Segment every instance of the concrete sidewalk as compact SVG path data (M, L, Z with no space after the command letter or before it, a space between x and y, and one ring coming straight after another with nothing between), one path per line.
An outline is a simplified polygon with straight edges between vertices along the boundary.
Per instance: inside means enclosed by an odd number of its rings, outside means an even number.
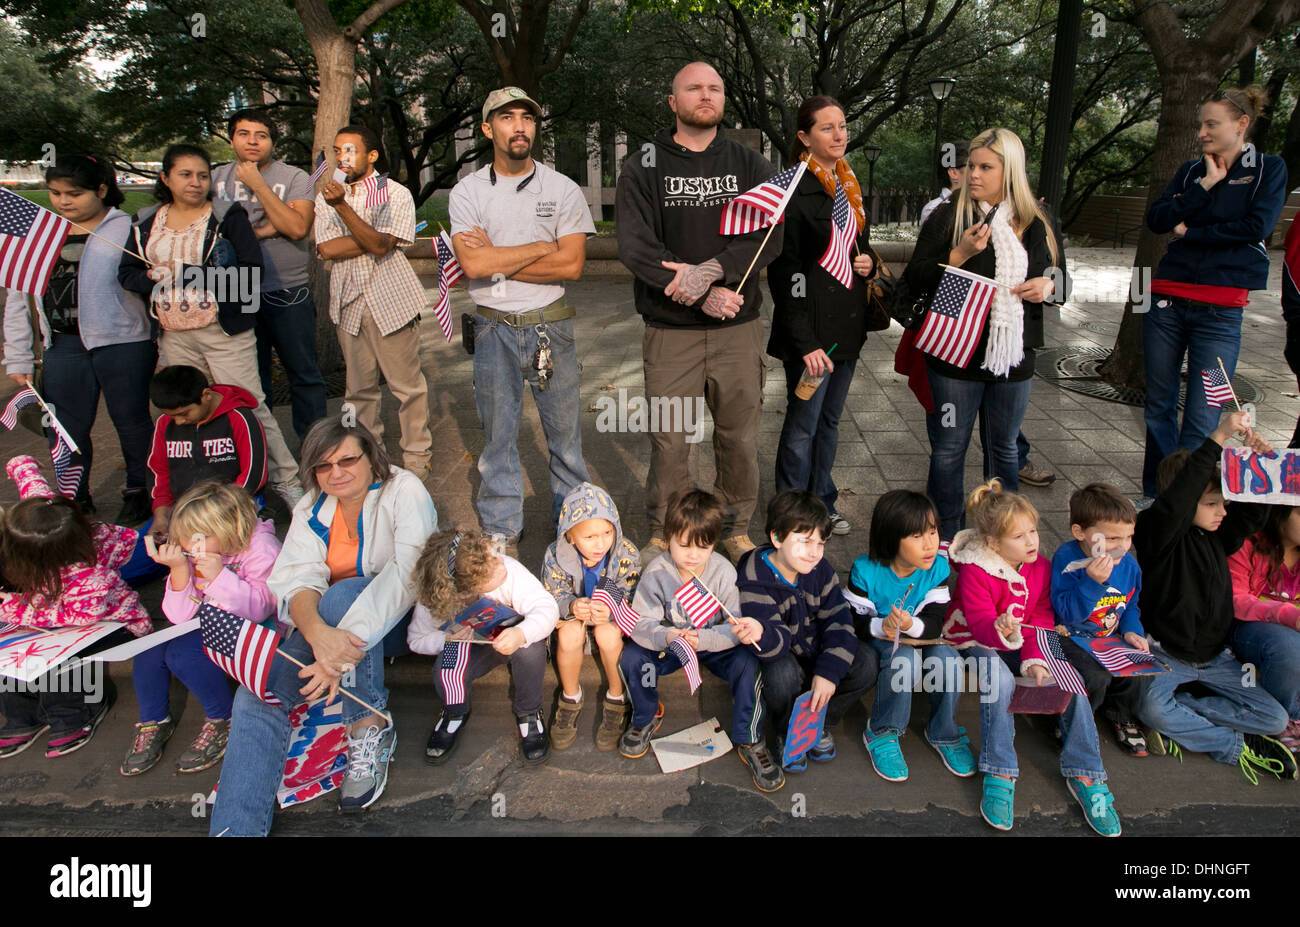
M918 695L904 749L912 773L908 783L890 784L875 776L860 741L867 709L856 708L836 732L840 756L790 778L780 793L761 795L734 754L677 774L663 776L651 756L635 761L595 751L592 739L604 686L593 659L583 663L586 700L579 741L538 770L522 766L509 705L509 676L502 668L473 685L474 714L453 762L437 769L423 763L423 747L437 711L429 658L404 657L388 672L400 741L387 792L379 804L361 817L341 819L330 796L277 816L276 832L287 834L595 834L991 834L978 815L980 780L951 777L922 738L929 703ZM173 775L174 760L198 731L203 712L178 683L172 689L178 732L154 771L130 780L117 774L138 711L126 666L113 665L121 698L90 746L66 758L46 761L38 747L0 763L0 833L203 834L201 800L216 780L216 769L187 778ZM1101 749L1126 834L1249 834L1293 832L1300 823L1300 783L1264 781L1252 788L1238 770L1201 756L1130 758L1103 729ZM829 541L826 554L843 573L864 552L871 509L881 492L894 488L924 489L929 455L921 409L891 365L900 329L872 335L862 355L842 422L836 471L841 510L855 530ZM599 432L596 423L603 403L643 394L640 323L627 277L603 277L571 285L583 373L584 451L593 480L608 488L620 508L626 533L638 543L647 541L644 489L649 445L644 434ZM1048 555L1068 535L1067 500L1074 489L1099 478L1137 495L1142 457L1141 409L1091 399L1038 378L1025 422L1034 462L1059 474L1051 488L1023 490L1043 514L1043 549ZM436 450L430 487L442 525L475 523L472 501L482 436L472 394L472 362L457 343L447 344L430 317L422 332ZM1281 355L1285 335L1279 307L1279 261L1275 259L1268 292L1252 295L1238 370L1265 392L1258 406L1261 429L1275 444L1286 445L1300 411L1295 382ZM1090 834L1061 780L1049 730L1020 720L1016 834ZM527 496L520 560L535 571L553 534L543 432L532 403L526 401L519 442ZM1110 346L1122 307L1118 302L1086 302L1088 292L1076 290L1077 302L1048 316L1048 343ZM677 673L662 684L666 734L714 716L727 727L731 701L724 685L708 675L695 697ZM762 488L751 535L757 538L773 487L774 454L785 406L782 368L769 357L759 451ZM102 409L94 435L100 452L90 483L103 515L114 516L123 479L112 425ZM1073 249L1071 269L1094 289L1127 282L1131 251ZM0 434L0 452L48 459L43 440L22 431ZM697 482L708 488L714 473L708 422L696 454ZM963 697L958 720L979 747L978 700ZM384 416L389 448L396 451L395 405L389 396ZM980 480L978 442L967 457L966 489ZM141 591L157 615L162 583ZM452 297L453 316L469 308L462 288ZM294 448L287 407L275 410ZM8 482L0 486L0 506L17 498ZM554 673L548 670L548 713L553 705ZM14 391L6 379L0 403Z

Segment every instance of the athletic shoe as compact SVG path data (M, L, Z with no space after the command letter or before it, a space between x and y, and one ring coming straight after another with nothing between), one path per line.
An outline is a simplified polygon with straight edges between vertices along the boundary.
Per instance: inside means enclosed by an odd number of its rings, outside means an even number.
M800 773L806 771L810 751L806 751L797 758L788 764L783 762L782 767L785 772L794 773ZM784 758L785 750L785 744L784 739L778 739L777 746L777 754L778 758Z
M1276 739L1289 749L1294 754L1300 752L1300 721L1291 720L1281 734L1277 735Z
M1119 837L1122 832L1122 826L1113 806L1113 797L1104 781L1084 778L1068 778L1067 783L1068 789L1083 810L1085 819L1095 832L1105 837Z
M983 785L983 793L980 807L981 815L990 826L1001 831L1011 831L1014 820L1014 799L1015 779L986 773Z
M886 781L899 782L905 781L910 774L898 742L898 735L889 733L871 737L869 730L864 730L863 743L869 753L874 770Z
M755 549L755 545L747 535L741 534L723 540L723 547L726 555L731 561L736 565L744 554Z
M382 795L388 778L388 768L395 750L396 734L394 725L390 724L383 728L373 724L368 726L360 737L348 736L348 767L340 790L339 810L344 813L356 813L370 806Z
M1239 758L1239 764L1246 778L1254 784L1258 785L1258 780L1252 766L1262 769L1273 774L1280 779L1297 779L1297 761L1289 749L1275 738L1263 735L1245 734L1243 748Z
M659 711L649 724L639 728L630 726L623 734L620 740L618 749L622 756L632 759L637 759L643 756L649 751L651 739L662 723L663 719L662 702Z
M1145 757L1149 755L1148 746L1141 727L1135 722L1130 720L1122 721L1114 720L1112 724L1118 743L1128 751L1133 757Z
M925 739L939 754L943 763L950 773L963 778L974 777L976 770L976 764L975 759L968 745L970 740L965 736L965 728L957 728L962 735L958 743L952 744L937 744L930 741L927 734Z
M551 739L543 724L541 711L525 715L517 716L517 722L521 728L521 752L526 765L533 766L544 764L551 753Z
M840 536L847 535L851 530L851 525L843 516L837 513L832 513L830 517L831 533Z
M1182 755L1180 746L1170 738L1150 726L1143 727L1144 737L1149 755L1162 756L1169 755L1177 758L1182 762Z
M298 502L303 498L305 491L298 478L294 476L287 480L270 484L269 488L276 492L284 501L291 512Z
M0 758L6 758L18 755L27 749L44 733L49 730L49 724L42 724L32 728L0 732Z
M584 703L581 698L576 702L570 701L562 694L557 703L553 728L551 734L551 741L555 750L565 750L575 742L578 733L577 722Z
M1019 470L1019 482L1033 487L1046 487L1055 481L1057 477L1055 473L1040 468L1027 461L1024 467Z
M446 762L454 752L458 742L458 736L468 719L469 713L457 716L453 716L444 712L437 721L426 745L426 762L432 765L440 765ZM450 724L455 721L461 722L454 730L450 730Z
M113 698L109 697L101 700L95 707L94 713L86 725L74 731L61 735L50 735L45 754L46 758L55 758L75 752L89 743L98 727L106 718L113 703Z
M128 777L141 774L152 768L160 759L164 746L174 732L175 726L169 717L161 721L135 724L135 735L126 757L120 769L121 774Z
M750 769L755 787L760 791L767 793L774 792L782 788L785 783L784 773L774 760L763 742L737 745L737 753L742 762Z
M143 489L123 491L123 504L116 521L117 524L130 527L135 527L141 525L151 517L152 511L149 493Z
M621 702L611 701L607 696L603 703L601 723L595 735L595 744L597 749L602 752L610 752L616 749L630 711L630 704L626 694Z
M829 731L823 730L821 737L816 745L809 749L807 754L808 758L815 762L825 762L835 758L837 754L834 738Z
M196 773L210 768L222 759L226 750L229 735L230 719L205 719L204 724L191 746L182 754L177 763L177 772L181 774Z

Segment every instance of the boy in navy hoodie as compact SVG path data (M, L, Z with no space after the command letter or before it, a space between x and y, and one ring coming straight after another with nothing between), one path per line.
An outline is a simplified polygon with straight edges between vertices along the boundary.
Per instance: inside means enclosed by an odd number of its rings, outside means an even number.
M770 543L742 556L737 579L743 616L734 623L739 643L753 648L762 664L764 700L783 742L796 698L810 688L813 711L826 710L822 738L805 756L819 762L835 758L836 750L831 730L875 683L879 664L874 650L860 645L854 630L854 614L844 597L834 568L824 556L825 542L831 529L829 509L818 497L808 491L788 490L775 495L768 505L766 531ZM785 769L799 772L807 767L803 757Z
M1127 646L1149 653L1149 645L1140 618L1141 569L1130 551L1137 514L1132 502L1110 485L1094 482L1070 495L1071 532L1074 539L1058 548L1052 560L1052 604L1062 633L1062 648L1068 661L1082 675L1093 712L1102 709L1111 722L1119 742L1134 756L1147 756L1147 744L1134 715L1152 675L1114 676L1092 656L1088 641L1102 637L1120 637Z
M163 412L156 422L148 466L153 477L152 502L154 520L150 533L159 539L166 536L173 502L194 484L215 479L243 487L256 499L261 494L267 480L267 449L264 431L254 412L258 402L251 393L235 385L209 385L203 372L192 366L173 365L156 372L150 383L150 401Z

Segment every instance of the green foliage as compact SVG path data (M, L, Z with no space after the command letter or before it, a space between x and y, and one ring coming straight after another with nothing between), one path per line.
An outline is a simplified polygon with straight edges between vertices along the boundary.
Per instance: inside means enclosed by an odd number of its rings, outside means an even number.
M46 144L54 144L59 151L104 151L109 140L97 108L96 88L90 76L81 68L66 68L53 73L41 62L38 46L15 33L8 24L0 19L0 158L12 160L38 160L46 155Z

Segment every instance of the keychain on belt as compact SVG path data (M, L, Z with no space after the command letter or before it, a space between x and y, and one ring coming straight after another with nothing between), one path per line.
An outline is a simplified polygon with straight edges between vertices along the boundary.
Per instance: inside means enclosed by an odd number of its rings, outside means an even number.
M537 371L538 389L544 391L547 387L548 380L552 376L553 370L549 337L546 332L544 324L537 324L535 328L538 338L537 348L535 352L532 366Z

